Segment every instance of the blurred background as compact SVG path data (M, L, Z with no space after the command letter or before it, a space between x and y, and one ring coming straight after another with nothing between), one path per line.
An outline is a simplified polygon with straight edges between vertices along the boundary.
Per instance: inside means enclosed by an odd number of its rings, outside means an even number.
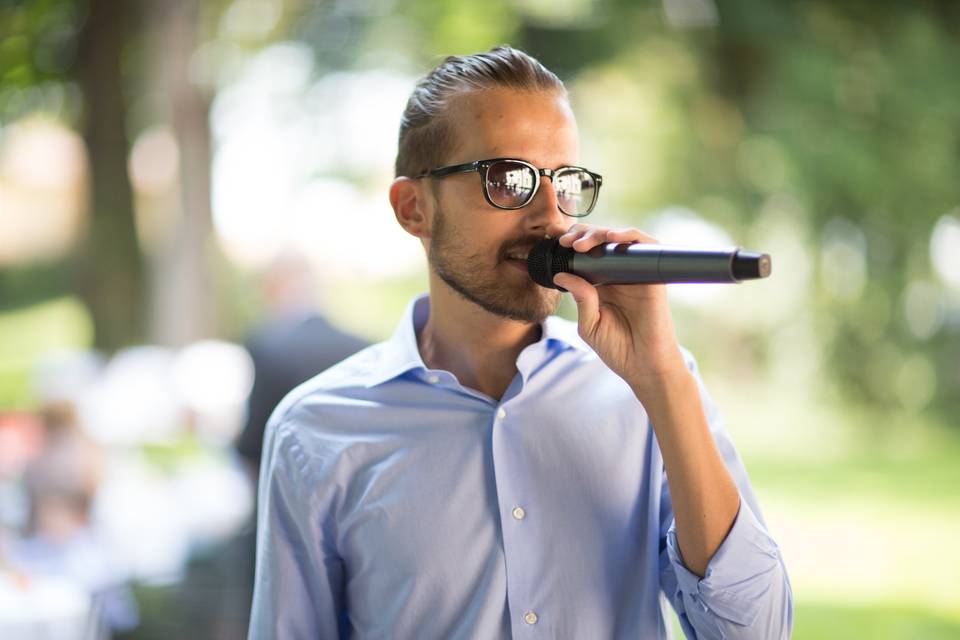
M249 608L255 478L263 422L279 396L296 383L393 330L408 300L428 287L422 249L395 223L387 198L400 115L414 81L448 54L472 53L505 42L529 51L568 82L583 141L582 162L606 177L593 224L639 226L665 242L754 248L773 254L773 277L736 287L676 285L669 288L681 341L695 353L748 469L793 581L797 638L960 638L960 126L960 4L951 1L587 0L324 0L0 0L0 637L244 638Z

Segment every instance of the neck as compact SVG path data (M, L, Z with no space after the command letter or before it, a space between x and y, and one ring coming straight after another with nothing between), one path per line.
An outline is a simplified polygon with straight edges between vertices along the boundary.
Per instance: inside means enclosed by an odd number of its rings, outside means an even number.
M447 370L454 374L462 385L479 391L497 400L501 398L517 373L516 361L522 349L540 339L540 325L507 319L490 313L463 298L431 273L430 308L428 320L417 338L422 359L428 368Z

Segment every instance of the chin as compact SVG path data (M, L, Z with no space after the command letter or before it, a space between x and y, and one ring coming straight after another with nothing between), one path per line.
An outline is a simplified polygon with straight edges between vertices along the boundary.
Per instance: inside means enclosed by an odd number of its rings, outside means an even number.
M518 302L525 302L528 304L517 304L517 318L525 322L537 324L541 323L549 316L555 313L559 305L561 298L561 292L544 288L538 285L534 285L539 291L535 295L535 299L530 299Z
M487 277L478 279L466 278L434 265L434 271L441 281L447 285L463 299L494 315L507 319L525 323L539 324L556 311L561 299L561 292L539 286L527 277L520 284L513 284L509 278L489 277L494 274L489 271Z
M530 324L539 324L556 311L560 301L561 292L540 287L531 281L520 290L503 285L495 294L487 296L475 296L471 301L490 313L507 319Z

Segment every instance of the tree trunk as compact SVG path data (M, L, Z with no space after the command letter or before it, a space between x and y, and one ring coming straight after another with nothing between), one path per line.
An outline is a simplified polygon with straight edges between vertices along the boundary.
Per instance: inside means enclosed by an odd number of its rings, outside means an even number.
M198 4L189 0L170 0L151 6L157 31L153 37L159 87L157 109L162 120L171 123L179 151L179 209L168 212L176 219L167 236L160 239L155 257L150 321L152 338L158 343L177 346L216 335L218 327L213 262L216 255L212 234L211 191L211 137L209 127L209 100L204 89L191 81L189 70L190 59L198 44Z
M91 174L89 225L80 253L79 290L92 315L96 348L111 351L142 339L142 261L135 228L132 192L127 170L129 144L126 132L127 107L122 89L121 66L123 50L131 22L130 3L107 0L90 0L88 16L79 38L76 74L84 99L83 133L89 155Z

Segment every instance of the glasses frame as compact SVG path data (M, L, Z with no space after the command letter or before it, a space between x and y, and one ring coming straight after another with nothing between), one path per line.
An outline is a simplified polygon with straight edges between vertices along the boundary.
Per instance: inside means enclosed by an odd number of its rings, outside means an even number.
M541 182L541 177L549 177L553 186L555 176L570 171L581 171L587 173L594 179L596 186L592 200L584 213L578 214L570 214L564 210L558 199L558 207L563 214L572 217L578 218L587 216L592 212L598 199L600 188L602 184L602 176L585 168L577 166L565 166L555 169L539 168L527 161L515 158L501 157L442 167L424 171L414 176L413 179L429 177L436 178L442 178L462 173L476 172L480 174L483 193L486 201L493 207L503 210L516 210L526 207L532 202L539 190ZM537 176L531 195L524 203L516 206L505 206L494 203L489 195L487 178L489 167L500 162L513 162L527 167L533 171Z

